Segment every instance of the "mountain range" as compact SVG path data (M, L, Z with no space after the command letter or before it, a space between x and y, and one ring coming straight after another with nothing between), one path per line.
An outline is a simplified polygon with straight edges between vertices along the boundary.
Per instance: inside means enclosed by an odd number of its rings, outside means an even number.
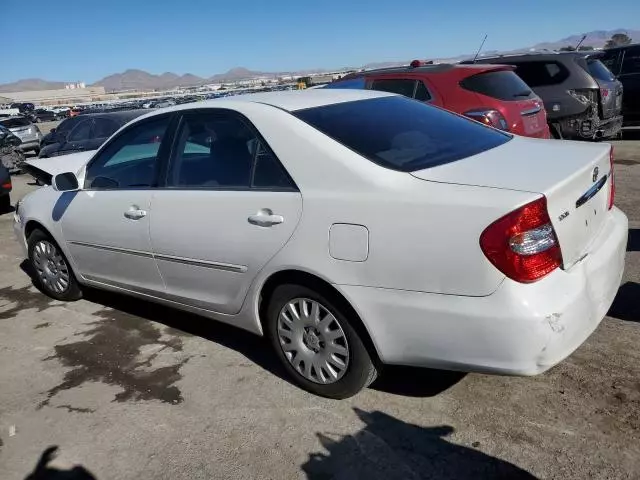
M129 90L167 89L178 86L194 86L215 83L230 82L263 76L276 77L282 75L300 76L339 69L324 69L306 70L291 72L265 72L253 71L243 67L236 67L228 71L205 78L190 74L179 75L171 72L166 72L159 75L149 73L143 70L131 69L105 77L90 86L103 86L107 92ZM593 31L579 35L572 35L554 42L544 42L528 47L500 52L496 51L484 52L485 54L510 53L544 49L555 50L569 45L576 46L583 36L587 36L582 45L601 48L611 36L617 33L625 33L635 41L640 41L640 30L616 29L607 31L603 30ZM10 92L57 89L63 88L66 82L37 79L31 78L5 84L0 84L0 92ZM368 69L407 64L409 60L405 61L369 63L361 67L349 67ZM434 58L434 60L444 60L453 62L471 57L472 53L450 58Z

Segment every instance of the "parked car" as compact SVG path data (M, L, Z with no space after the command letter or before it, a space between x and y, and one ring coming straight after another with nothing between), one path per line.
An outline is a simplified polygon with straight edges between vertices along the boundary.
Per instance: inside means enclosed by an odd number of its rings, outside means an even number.
M85 285L109 289L201 314L267 337L292 380L313 393L335 398L351 396L374 380L380 364L397 364L525 375L539 374L568 356L594 331L612 303L622 278L628 232L628 219L614 204L613 161L611 145L539 140L512 135L441 109L385 92L322 89L309 91L254 94L159 110L135 120L110 138L98 151L27 161L32 168L53 175L53 185L31 192L15 207L14 230L42 290L57 300L78 300Z
M16 135L22 142L19 148L24 152L29 152L31 151L38 155L40 151L40 146L43 136L37 125L33 124L30 119L24 116L15 116L17 117L0 118L0 124Z
M0 163L0 214L9 211L11 206L10 193L12 189L12 183L9 171L5 166Z
M350 74L323 88L362 88L396 93L444 108L502 130L531 137L550 138L544 106L536 94L513 72L514 68L507 66L430 64L414 61L407 67L387 68Z
M594 58L599 58L616 77L622 84L624 88L624 96L622 102L622 112L624 119L624 126L640 126L640 44L633 44L609 49L601 53L594 55Z
M82 113L83 112L83 108L78 107L74 107L69 110L69 117L74 117Z
M479 58L475 63L488 64L507 64L516 66L516 72L544 101L552 134L557 138L578 139L595 139L615 137L621 132L623 118L621 114L623 87L598 59L589 57L588 52L567 52L565 53L536 53ZM465 64L474 62L466 60Z
M140 110L132 110L107 113L85 114L72 117L62 122L57 129L50 133L45 140L39 156L43 158L96 149L117 130L132 119L144 113Z
M33 122L37 123L42 122L49 122L58 120L57 116L54 111L43 109L36 109L32 115Z

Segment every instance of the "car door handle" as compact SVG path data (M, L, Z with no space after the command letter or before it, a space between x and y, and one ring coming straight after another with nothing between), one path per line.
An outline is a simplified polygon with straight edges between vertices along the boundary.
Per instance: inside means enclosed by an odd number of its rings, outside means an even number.
M248 219L249 223L263 227L270 227L274 225L284 223L284 217L280 215L276 215L269 209L261 209L257 214L249 216Z
M124 216L129 219L135 220L139 220L147 215L147 211L139 209L137 206L131 206L130 209L124 212Z

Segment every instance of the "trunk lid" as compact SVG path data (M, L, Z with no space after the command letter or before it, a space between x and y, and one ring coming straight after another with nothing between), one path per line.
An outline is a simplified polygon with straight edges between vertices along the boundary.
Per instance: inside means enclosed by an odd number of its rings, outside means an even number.
M623 92L622 85L601 61L597 58L587 58L587 64L588 72L595 80L599 88L600 115L604 120L621 114L622 106L622 96Z
M611 181L609 177L610 169L610 144L593 144L565 141L561 142L530 139L525 137L514 137L511 141L499 147L459 161L410 173L415 177L429 181L522 191L544 195L547 199L548 210L562 251L564 269L568 269L586 254L591 243L598 234L606 218ZM505 214L520 206L505 206Z

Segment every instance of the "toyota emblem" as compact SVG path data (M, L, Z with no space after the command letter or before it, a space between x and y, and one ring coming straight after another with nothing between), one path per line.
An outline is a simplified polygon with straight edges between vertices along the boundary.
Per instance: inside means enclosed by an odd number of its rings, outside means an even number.
M592 181L595 182L597 181L599 173L599 168L596 166L593 171L592 176Z

